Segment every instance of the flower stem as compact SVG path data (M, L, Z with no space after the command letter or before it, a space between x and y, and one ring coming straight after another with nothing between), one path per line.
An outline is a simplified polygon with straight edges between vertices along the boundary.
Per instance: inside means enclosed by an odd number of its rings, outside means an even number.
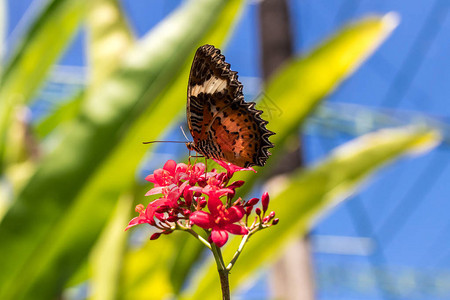
M226 268L229 272L231 270L242 252L244 247L246 244L251 235L257 231L253 231L248 234L244 236L238 248L230 262Z
M223 300L230 300L230 293L229 280L228 275L229 277L229 271L225 266L221 252L220 248L218 247L213 243L211 244L212 248L212 251L217 265L220 281L222 292Z
M176 228L177 228L181 230L185 231L189 233L199 240L202 243L211 250L211 244L196 232L190 228L185 227L178 223L176 224Z

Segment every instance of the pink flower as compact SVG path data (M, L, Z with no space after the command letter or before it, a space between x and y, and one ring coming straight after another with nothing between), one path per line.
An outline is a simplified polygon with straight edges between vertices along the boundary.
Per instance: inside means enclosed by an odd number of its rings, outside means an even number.
M139 216L132 219L129 223L125 230L125 231L132 227L137 225L140 224L147 223L151 225L155 224L154 218L155 212L159 207L160 205L164 204L165 200L159 199L157 199L149 204L146 209L145 207L144 209L144 205L140 204L136 206L135 211L139 213Z
M256 172L252 167L244 168L234 165L230 163L214 159L213 159L214 161L224 168L227 172L228 179L229 178L231 178L235 172L240 171L245 171L249 170L255 172L256 174Z
M184 179L188 176L186 173L189 167L185 163L176 164L176 162L172 160L168 160L165 164L163 168L155 170L153 174L148 175L146 178L147 181L154 183L154 187L146 193L146 196L162 193L166 195L175 186L182 185L182 179Z
M248 234L248 229L241 225L234 224L242 219L245 215L245 209L241 206L233 206L229 208L225 208L225 207L218 197L210 197L208 203L209 213L202 211L193 212L190 216L190 221L194 224L205 229L211 229L211 233L209 238L210 242L215 243L218 247L222 247L228 240L228 233L239 235L244 235Z
M162 169L155 170L153 174L148 175L145 179L150 182L154 183L156 187L164 186L168 186L172 184L178 185L181 179L186 175L186 171L189 167L183 163L178 164L173 160L168 160L165 164Z
M186 176L185 180L189 181L190 186L191 185L195 185L201 178L205 177L205 172L206 168L205 164L201 163L197 163L194 165L189 165L186 171Z
M230 183L233 174L238 171L249 170L256 172L253 168L242 168L226 162L217 161L227 172L219 172L214 169L207 173L204 163L198 163L194 165L179 163L169 159L161 169L155 170L153 174L147 176L146 180L154 183L154 187L148 191L145 195L163 194L160 198L149 203L146 208L141 204L135 207L140 216L132 218L125 230L139 224L146 223L162 231L152 235L151 239L156 239L162 234L169 234L175 230L182 228L190 228L195 225L210 230L209 241L221 247L227 242L229 234L245 235L257 228L251 226L260 226L258 222L248 227L246 225L254 207L260 200L256 198L245 201L240 198L234 200L237 188L241 187L246 182L238 180ZM275 218L274 212L265 217L269 202L269 195L265 192L261 198L263 212L259 207L254 210L264 228L275 224L279 221Z

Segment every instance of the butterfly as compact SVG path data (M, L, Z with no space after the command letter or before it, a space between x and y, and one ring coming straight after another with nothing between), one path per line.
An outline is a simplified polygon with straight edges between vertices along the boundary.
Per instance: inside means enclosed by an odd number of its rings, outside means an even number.
M255 102L245 102L242 90L243 86L238 79L237 72L231 70L220 50L211 45L204 45L198 48L194 57L189 77L187 97L187 118L189 129L193 138L193 142L185 143L188 148L206 157L228 162L241 167L263 166L270 155L268 149L275 146L267 139L275 133L266 128L267 122L261 118L262 111L255 109Z

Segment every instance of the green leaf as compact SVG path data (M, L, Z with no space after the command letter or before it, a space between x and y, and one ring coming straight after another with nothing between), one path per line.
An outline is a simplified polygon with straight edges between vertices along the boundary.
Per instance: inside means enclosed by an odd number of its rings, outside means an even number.
M123 256L127 247L127 234L124 230L123 225L127 223L130 219L130 214L133 203L133 196L129 194L124 194L120 199L110 221L107 225L91 255L91 264L93 276L90 281L93 292L90 299L115 299L118 293L121 282L120 272L122 265Z
M77 30L84 15L85 5L85 1L75 0L54 0L49 3L38 16L24 36L21 39L6 65L0 87L0 174L2 172L4 161L6 138L7 132L13 117L13 111L15 107L20 106L30 101L38 88L42 85L50 69L61 55L72 39Z
M52 113L45 117L36 124L34 128L34 133L41 139L45 137L51 133L52 133L57 127L58 131L63 131L63 127L67 126L70 122L74 120L79 113L81 108L81 105L85 96L85 91L81 90L75 94L72 98L62 103L58 103L58 105Z
M328 158L314 166L304 171L299 171L290 178L286 177L282 180L278 180L275 187L277 191L271 194L269 210L276 212L276 217L280 219L279 224L261 232L256 233L247 244L232 271L230 278L231 287L236 287L262 266L273 261L283 253L282 249L288 245L290 241L306 233L318 217L354 192L369 175L391 161L405 155L418 154L434 147L440 140L440 136L435 131L418 128L407 127L395 129L387 129L365 135L343 145L334 150ZM212 298L211 291L221 291L216 276L217 271L214 265L210 264L207 274L200 279L201 283L197 285L197 290L192 299ZM230 260L241 239L236 238L225 248L224 255L226 261Z
M0 264L2 268L0 275L0 298L11 299L33 298L46 299L53 297L62 289L66 281L83 261L99 234L110 214L117 198L117 192L130 188L137 162L144 152L141 143L134 143L132 151L127 151L125 158L117 145L129 139L142 141L135 131L129 132L138 117L150 106L154 105L157 98L180 71L192 59L191 55L223 9L229 5L229 1L197 0L188 2L170 16L133 48L110 78L90 93L83 105L80 116L71 124L63 141L43 162L0 224L0 243L5 246L0 249ZM166 112L161 118L175 118ZM37 196L40 204L35 205ZM15 285L20 280L21 286Z
M130 48L135 42L135 38L123 13L118 0L90 0L90 7L87 20L88 31L88 51L90 62L90 89L94 88L106 80L111 73L117 69L118 64Z
M89 39L88 42L90 59L91 65L89 69L89 90L95 89L100 84L115 70L125 54L135 42L134 37L119 4L116 0L93 0L88 4L90 9L87 16L88 34ZM56 128L72 120L79 114L80 110L81 104L85 96L85 91L79 91L74 97L60 105L56 110L40 121L35 126L34 132L41 138L45 137ZM61 127L57 129L61 132Z
M83 198L98 199L107 195L116 194L125 189L130 184L123 177L132 180L136 169L149 147L140 146L142 141L155 139L166 130L167 126L178 121L179 114L185 111L186 99L186 87L192 58L195 50L193 49L189 60L184 64L183 69L174 79L170 88L166 91L143 113L130 130L130 134L122 141L108 161L86 189ZM223 44L229 34L230 30L239 18L244 2L240 0L227 1L220 14L215 15L215 22L204 38L197 44L211 43L219 46ZM175 260L185 262L182 267L170 263L171 267L170 279L173 285L173 292L177 293L186 279L186 275L198 257L202 248L191 244L189 239L185 239L176 242L176 249L185 248L190 248L194 252L180 251L173 251L172 256L168 256L171 260L176 256ZM166 273L156 268L167 268L168 262L164 263L163 259L158 257L160 264L153 265L143 273L145 274L156 273ZM154 285L145 280L139 290L150 290ZM154 243L153 251L160 253L162 251L156 246L162 244ZM122 277L130 278L133 274L126 274ZM134 293L125 289L124 293ZM127 285L135 286L132 282ZM143 269L148 267L142 264ZM130 157L130 153L135 154Z

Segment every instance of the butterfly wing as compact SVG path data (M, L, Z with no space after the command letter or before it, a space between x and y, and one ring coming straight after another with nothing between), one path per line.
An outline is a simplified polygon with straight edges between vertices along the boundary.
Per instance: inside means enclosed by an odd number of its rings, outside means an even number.
M255 165L262 166L270 155L268 151L273 145L267 138L274 133L266 129L267 121L262 120L260 116L262 112L254 108L255 102L245 102L242 91L243 86L238 79L237 72L231 70L229 64L225 62L225 57L220 54L220 50L210 45L204 45L197 50L191 69L188 87L187 116L189 128L194 140L194 145L197 151L207 157L227 161L236 165L244 167Z

